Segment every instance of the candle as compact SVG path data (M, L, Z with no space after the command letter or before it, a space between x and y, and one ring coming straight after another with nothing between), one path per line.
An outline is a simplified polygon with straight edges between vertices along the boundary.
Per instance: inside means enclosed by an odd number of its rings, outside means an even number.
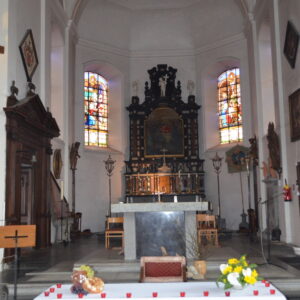
M61 200L65 199L64 198L64 183L62 179L61 181Z

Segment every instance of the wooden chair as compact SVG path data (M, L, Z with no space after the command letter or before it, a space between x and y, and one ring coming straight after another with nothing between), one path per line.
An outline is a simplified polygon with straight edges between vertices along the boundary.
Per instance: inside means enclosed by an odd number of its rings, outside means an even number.
M140 275L140 282L179 282L186 281L186 261L185 257L181 256L147 256L141 257L140 264L141 264Z
M124 231L123 227L124 219L123 217L108 217L106 221L105 240L105 246L107 249L110 248L110 239L117 238L121 238L122 242L121 247L121 249L123 249L124 237Z
M201 214L197 214L196 216L197 228L197 234L198 242L201 243L204 237L209 242L213 241L214 245L218 247L219 246L218 239L218 230L216 224L216 219L214 215Z

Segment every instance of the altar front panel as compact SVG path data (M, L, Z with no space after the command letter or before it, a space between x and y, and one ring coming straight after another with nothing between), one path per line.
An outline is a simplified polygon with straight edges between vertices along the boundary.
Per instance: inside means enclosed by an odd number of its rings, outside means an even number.
M185 257L185 219L184 212L177 212L171 211L169 212L139 212L135 213L136 233L136 244L137 246L136 250L137 258L144 256L162 256L161 247L164 247L167 251L169 255L174 255L178 254Z

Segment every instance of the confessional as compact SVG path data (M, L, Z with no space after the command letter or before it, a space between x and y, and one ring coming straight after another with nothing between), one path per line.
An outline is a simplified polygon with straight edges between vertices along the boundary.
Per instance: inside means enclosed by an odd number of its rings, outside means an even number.
M36 224L37 228L36 237L36 243L37 247L46 247L50 246L50 233L51 209L49 193L50 189L50 157L52 153L51 144L51 138L59 136L59 127L49 111L45 109L40 97L34 92L32 83L30 82L28 92L25 98L19 101L16 97L17 89L14 85L11 88L11 94L7 100L7 105L4 109L6 116L7 145L6 176L6 206L5 217L6 225L17 225Z

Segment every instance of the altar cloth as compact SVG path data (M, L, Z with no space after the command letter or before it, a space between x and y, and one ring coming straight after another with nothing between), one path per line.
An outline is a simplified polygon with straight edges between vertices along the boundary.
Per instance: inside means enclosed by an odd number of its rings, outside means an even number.
M263 282L258 282L254 285L248 286L241 290L235 290L233 289L227 290L231 295L226 296L224 289L217 286L215 282L175 282L173 283L127 283L105 284L102 297L100 294L89 294L83 297L83 299L105 299L124 300L124 298L129 298L143 300L148 300L151 298L163 298L163 300L172 300L180 298L183 300L188 297L188 300L204 299L217 300L221 298L233 298L241 300L254 299L270 299L277 300L286 298L278 289L271 284L267 288ZM54 292L50 293L49 296L45 296L44 292L35 298L35 300L43 300L58 299L59 296L62 299L79 299L78 295L72 294L70 290L71 285L62 285L60 289L54 284ZM258 296L253 294L258 292Z

